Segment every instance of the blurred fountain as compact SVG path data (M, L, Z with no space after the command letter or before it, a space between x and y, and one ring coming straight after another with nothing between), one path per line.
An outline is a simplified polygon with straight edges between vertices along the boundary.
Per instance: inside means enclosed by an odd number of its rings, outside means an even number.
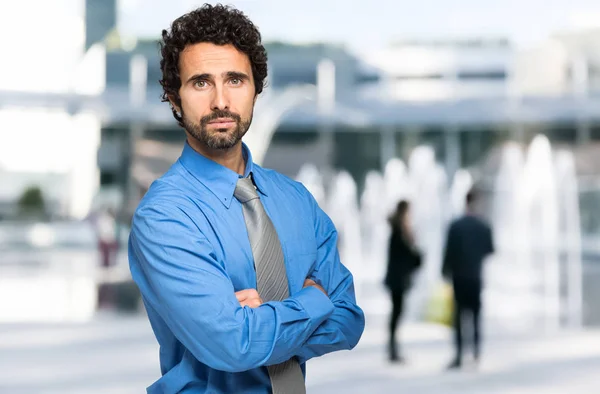
M560 253L564 251L567 282L567 315L570 326L577 327L581 324L581 246L579 220L578 190L573 155L567 151L554 154L546 137L537 136L524 154L522 146L510 143L502 147L500 161L490 189L484 191L491 201L489 214L494 233L496 252L485 266L485 316L487 323L502 331L556 329L560 324L561 312ZM464 169L457 171L449 186L444 169L436 160L432 147L420 146L413 150L407 165L395 157L386 164L383 174L377 171L367 172L365 186L358 203L356 183L346 171L335 174L326 190L320 171L312 165L304 166L296 178L305 184L332 219L338 230L341 261L352 271L356 281L357 297L369 313L384 313L389 305L382 283L385 272L390 231L387 219L401 198L410 201L413 227L418 247L424 252L423 267L415 277L414 284L406 303L408 320L421 317L431 296L441 280L441 266L447 226L450 220L464 213L466 193L476 184L471 173Z
M357 197L357 188L356 183L349 173L345 171L341 171L333 177L330 187L330 191L323 208L329 215L336 226L338 233L338 247L341 261L346 265L356 278L355 289L356 287L357 299L361 294L361 282L364 277L368 268L364 263L361 245L362 241L360 223L360 215Z
M356 196L356 183L348 173L343 171L335 175L327 191L323 187L322 177L317 169L311 165L304 166L296 178L312 192L336 225L339 235L339 247L341 260L352 272L356 280L357 296L362 298L364 290L377 297L369 307L370 311L387 309L385 301L381 299L382 283L385 272L390 231L387 219L402 198L411 202L413 223L416 241L424 256L423 267L415 278L415 284L407 302L407 314L410 319L420 316L433 289L439 283L444 233L447 221L450 217L446 176L442 166L436 162L433 149L425 146L416 148L410 158L408 167L399 159L393 158L386 164L383 175L376 171L368 172L365 181L365 187L360 199L360 209ZM469 177L460 172L456 179L456 193L463 193Z
M533 259L534 269L542 279L541 290L544 299L543 306L545 321L545 328L549 330L557 329L559 325L560 299L558 229L559 214L557 197L558 193L555 178L552 150L547 137L541 135L535 137L528 149L528 155L524 170L523 197L528 208L528 215L525 220L529 219L530 232L533 250Z
M388 222L389 216L395 211L397 203L402 199L410 199L411 191L405 164L399 159L393 158L386 164L383 175L377 171L369 171L365 180L365 186L361 198L360 210L361 214L361 224L363 236L363 252L369 267L366 280L380 283L385 274L387 259L387 253L390 230Z
M561 151L556 154L556 176L558 187L558 199L560 208L560 238L563 243L563 250L565 254L565 258L567 281L567 322L570 328L579 328L582 324L582 254L579 197L579 191L573 154L567 151Z
M426 146L421 146L413 150L408 162L408 177L411 188L411 199L412 219L417 245L423 253L423 265L415 277L415 284L407 302L407 310L410 315L417 315L424 310L429 298L440 281L441 275L442 250L444 246L445 231L449 215L448 191L445 171L441 165L436 162L433 148Z
M387 254L388 242L390 231L387 221L390 212L389 205L386 201L386 184L382 175L376 171L369 171L366 176L364 190L361 197L360 204L360 211L362 234L363 234L362 245L365 265L369 267L364 274L363 280L373 282L381 281L385 274L387 259Z
M412 190L408 175L407 169L405 163L401 160L397 158L392 158L387 163L384 169L384 173L383 177L385 187L380 198L381 203L383 203L383 208L387 211L386 216L394 212L397 204L401 199L405 199L410 200Z
M521 147L511 144L504 147L499 170L495 181L493 211L493 224L495 232L496 253L491 264L487 265L486 276L487 285L486 298L489 305L486 314L507 330L557 330L561 324L561 252L565 252L565 276L567 283L567 309L569 323L576 327L580 324L581 314L581 243L580 239L578 193L575 169L572 154L564 151L554 155L548 139L542 135L535 137L524 156Z
M362 280L368 283L371 294L380 289L385 272L390 231L387 219L395 209L398 202L404 199L411 202L411 216L417 244L424 254L424 265L415 278L415 283L407 301L407 318L414 319L421 315L434 286L438 284L440 279L442 239L446 221L446 178L442 167L436 162L433 150L428 147L418 147L411 156L408 167L399 159L393 158L386 164L383 176L375 171L369 172L365 180L365 186L361 199L361 220L363 239L363 254L369 265ZM381 310L384 306L369 305L371 309Z
M488 306L484 313L499 324L520 324L522 328L530 327L535 321L535 311L541 307L539 299L531 289L535 286L536 272L531 262L531 242L529 238L529 228L525 219L527 215L527 206L522 192L525 181L524 174L525 159L521 147L516 144L511 143L503 147L498 170L491 195L492 199L492 226L494 230L494 239L496 251L492 263L485 266L485 274L486 288L484 297Z
M450 190L450 199L452 216L455 217L459 216L464 213L466 204L465 200L468 193L473 186L473 179L468 170L460 169L455 173Z
M318 169L314 164L308 163L303 165L296 176L296 180L302 183L314 197L320 207L323 207L325 203L325 191L323 183L323 178Z

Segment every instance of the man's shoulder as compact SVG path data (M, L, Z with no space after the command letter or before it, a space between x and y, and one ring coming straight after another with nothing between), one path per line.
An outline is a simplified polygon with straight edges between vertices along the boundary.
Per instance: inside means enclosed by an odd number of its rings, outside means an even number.
M463 222L464 224L466 217L466 215L462 215L451 220L450 224L450 228L455 228L462 225Z
M474 216L473 217L473 221L479 225L480 227L484 227L489 228L490 226L487 219L485 217L478 215Z
M466 227L471 228L475 227L480 228L490 228L490 227L486 219L480 216L476 215L465 214L461 217L455 220L455 227Z
M170 209L179 206L184 206L189 203L187 183L188 181L185 176L181 173L181 168L176 162L166 173L151 183L150 187L141 200L137 208L137 212L151 207L156 208L163 208Z
M453 220L451 224L451 228L456 229L461 229L467 227L468 227L473 223L473 219L472 215L464 214L459 217Z
M307 197L311 195L307 188L300 182L293 179L292 178L272 169L262 167L257 165L255 168L259 175L268 182L270 187L274 188L281 192L286 194L293 193L303 197Z

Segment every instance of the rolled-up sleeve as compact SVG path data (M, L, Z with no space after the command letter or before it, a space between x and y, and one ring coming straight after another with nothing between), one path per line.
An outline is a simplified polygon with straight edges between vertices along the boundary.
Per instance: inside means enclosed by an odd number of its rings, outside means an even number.
M135 214L129 242L130 266L133 278L140 290L144 299L160 316L175 336L199 361L214 369L230 372L239 372L284 361L294 356L315 330L334 313L334 305L319 289L307 288L281 302L268 302L257 308L241 307L235 296L233 285L222 265L218 262L212 246L193 222L183 211L167 204L141 207Z

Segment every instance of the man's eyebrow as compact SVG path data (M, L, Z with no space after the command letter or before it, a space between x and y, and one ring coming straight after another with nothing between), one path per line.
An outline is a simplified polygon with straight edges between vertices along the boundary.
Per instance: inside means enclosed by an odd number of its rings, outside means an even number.
M212 76L211 75L207 73L202 73L204 74L195 74L190 77L187 81L188 83L193 81L202 80L207 80L212 78Z
M250 78L247 74L242 72L236 71L228 71L223 73L222 72L222 77L227 78L236 78L242 80L249 80ZM212 74L207 73L203 73L201 74L195 74L190 77L187 81L188 83L194 81L205 80L209 80L213 78Z
M229 71L223 74L223 76L225 76L229 78L236 78L242 80L249 80L249 76L246 74L242 72L234 71Z

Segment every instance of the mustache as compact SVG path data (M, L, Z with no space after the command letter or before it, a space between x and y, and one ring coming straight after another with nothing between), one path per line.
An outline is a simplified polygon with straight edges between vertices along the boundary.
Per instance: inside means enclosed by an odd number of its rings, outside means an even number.
M213 110L213 112L209 115L205 116L201 118L201 123L202 125L206 125L210 122L217 119L222 118L229 118L234 120L238 123L241 122L241 116L235 113L231 112L227 110Z

